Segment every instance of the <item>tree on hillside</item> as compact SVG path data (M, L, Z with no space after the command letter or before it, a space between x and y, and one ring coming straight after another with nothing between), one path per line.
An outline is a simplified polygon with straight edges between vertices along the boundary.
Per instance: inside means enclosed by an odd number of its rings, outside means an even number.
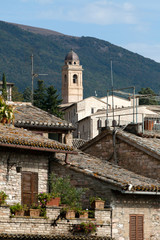
M38 80L37 83L37 89L34 90L33 103L33 105L43 110L46 110L45 106L46 96L46 87L44 85L44 81L42 80Z
M59 95L57 94L57 90L52 86L51 86L47 88L47 95L45 103L45 107L47 112L49 112L49 113L61 118L63 117L63 114L60 110L59 106L62 102L62 99L58 99Z
M52 86L51 86L47 88L45 86L43 80L38 80L37 85L38 85L34 92L34 106L35 106L54 115L58 117L62 118L63 115L58 106L60 103L61 105L62 100L59 100L58 97L57 90Z
M141 88L141 90L137 93L144 95L150 95L150 96L143 98L143 97L139 99L139 105L157 105L159 104L157 100L156 100L154 96L156 96L155 92L150 88L149 87L147 88Z
M13 86L12 91L12 101L18 102L22 102L23 100L23 94L20 92L19 92L17 87Z
M3 72L2 81L2 95L4 100L7 100L7 88L6 77L4 73Z
M24 102L31 102L31 90L28 86L27 89L26 87L23 93Z

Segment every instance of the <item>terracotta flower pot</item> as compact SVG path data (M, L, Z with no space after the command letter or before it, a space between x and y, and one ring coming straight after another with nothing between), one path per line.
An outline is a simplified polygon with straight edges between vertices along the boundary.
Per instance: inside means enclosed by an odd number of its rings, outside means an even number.
M16 211L15 214L15 216L24 216L24 210L19 210L21 211Z
M68 210L66 213L66 218L69 219L75 218L75 211L73 210Z
M79 214L79 218L88 218L88 212L84 212L83 214Z
M47 206L59 206L60 202L60 197L55 197L57 198L52 198L47 204Z
M95 200L91 205L92 208L95 209L104 209L104 205L105 201L101 200Z
M33 217L38 217L40 214L40 209L30 209L30 216Z

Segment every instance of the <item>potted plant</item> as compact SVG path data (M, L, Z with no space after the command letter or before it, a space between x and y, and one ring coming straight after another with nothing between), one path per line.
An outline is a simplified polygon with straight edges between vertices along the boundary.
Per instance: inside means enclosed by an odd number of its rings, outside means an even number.
M0 193L0 205L7 203L4 201L7 199L8 195L4 193L6 192L2 191Z
M24 216L24 208L20 203L16 203L18 204L15 204L11 206L10 207L11 215L20 216Z
M53 194L55 195L51 194L51 198L50 199L47 203L47 206L59 206L60 205L61 197L60 199L59 194Z
M104 205L105 201L101 199L102 198L95 196L97 197L91 197L90 200L90 204L92 209L104 209Z
M78 215L79 218L88 218L88 210L83 210L82 208L78 208L76 211Z
M49 202L51 198L51 194L43 192L42 191L39 195L38 193L38 201L40 202L40 206L43 208L46 207L47 203Z
M40 216L40 212L41 210L39 205L33 204L32 204L29 210L30 216L32 217L36 217Z
M61 204L64 204L70 206L71 208L76 207L80 207L81 203L81 199L83 194L85 193L85 189L81 188L77 188L71 185L71 182L69 177L63 177L65 178L59 177L58 178L55 174L51 174L50 179L51 191L54 196L57 196L61 198Z
M60 212L62 218L72 219L75 218L75 210L73 208L67 207L66 208L62 208Z
M83 222L80 224L73 225L72 233L75 234L83 234L88 235L92 233L96 232L96 225L94 223L90 222Z

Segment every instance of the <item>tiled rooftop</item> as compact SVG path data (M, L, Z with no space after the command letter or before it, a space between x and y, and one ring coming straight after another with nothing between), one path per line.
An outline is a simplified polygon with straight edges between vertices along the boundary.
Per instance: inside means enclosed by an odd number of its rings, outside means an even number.
M48 139L36 134L32 133L32 132L22 128L17 128L12 125L12 126L0 124L0 146L12 147L19 148L29 149L43 151L56 152L75 153L72 147L68 146L69 145L62 144L53 140Z
M45 128L43 127L52 128L70 129L74 129L73 125L70 123L57 117L46 112L34 106L29 103L17 103L9 102L9 104L13 106L14 110L14 117L15 115L14 125L18 127L34 127L39 128L37 127Z
M145 149L158 155L160 160L160 135L158 134L146 134L138 136L137 135L126 132L127 131L118 130L117 132L117 136L120 136L127 140L128 140L133 143L139 146L140 146Z
M156 181L156 180L141 176L118 166L101 159L94 157L80 151L78 151L78 155L70 155L69 158L68 162L69 162L68 168L70 168L101 180L108 183L112 184L122 191L139 192L156 192L160 192L160 182ZM64 157L59 153L56 154L57 160L58 162L63 165L65 164L64 159Z

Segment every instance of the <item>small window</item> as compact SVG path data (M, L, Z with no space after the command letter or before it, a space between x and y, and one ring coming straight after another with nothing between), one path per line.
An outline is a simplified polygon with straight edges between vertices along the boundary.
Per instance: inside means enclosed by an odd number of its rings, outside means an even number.
M72 63L73 62L69 62L70 66Z
M74 84L78 82L77 81L78 78L76 74L74 74L73 77L73 82Z
M91 108L91 114L95 113L94 112L94 108Z
M65 73L64 78L64 82L67 83L67 75Z
M76 62L74 62L74 65L76 65Z

